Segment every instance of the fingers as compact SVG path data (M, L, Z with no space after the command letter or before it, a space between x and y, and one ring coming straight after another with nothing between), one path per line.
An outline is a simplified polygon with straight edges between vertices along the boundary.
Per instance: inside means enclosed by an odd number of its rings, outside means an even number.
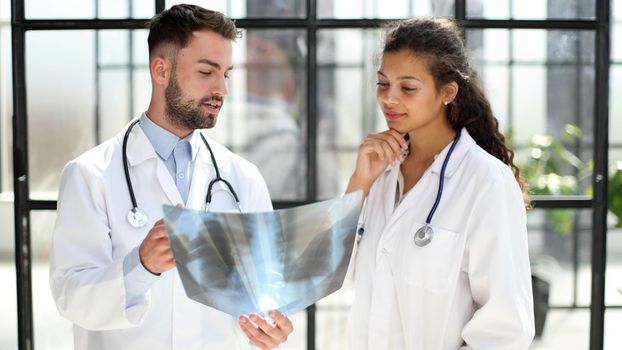
M251 342L262 349L269 349L273 348L277 346L266 333L262 331L262 329L257 326L255 326L249 317L242 315L239 319L239 323L241 328Z
M175 266L172 251L169 242L164 221L161 219L156 222L139 247L139 254L140 260L144 267L150 272L154 274L158 274L170 270Z
M157 221L149 232L147 236L153 239L159 239L163 237L169 238L166 231L166 227L163 219L161 219Z
M293 325L289 319L277 311L270 311L270 317L276 322L272 324L256 313L249 316L240 316L239 320L240 326L251 342L263 349L270 349L275 347L286 341L289 335L293 330Z
M365 139L360 148L362 152L367 154L371 153L375 153L379 159L387 162L393 164L397 161L404 161L402 153L408 146L403 137L403 135L394 130L388 130L384 132L376 134L371 134Z
M281 329L288 334L288 335L292 333L293 329L293 325L289 319L281 313L275 310L269 313L270 318L275 321L276 326Z

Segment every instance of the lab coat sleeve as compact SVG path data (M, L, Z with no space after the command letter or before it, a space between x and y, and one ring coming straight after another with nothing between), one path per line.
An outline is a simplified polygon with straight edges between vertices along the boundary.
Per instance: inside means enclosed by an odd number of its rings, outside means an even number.
M74 160L66 166L61 177L56 224L53 233L50 263L50 284L53 297L61 315L80 327L91 330L105 330L125 328L139 324L148 306L148 301L130 308L126 308L123 266L123 257L113 260L113 251L104 196L104 189L100 177L93 174L88 167Z
M342 285L342 289L354 287L354 279L357 253L360 243L363 238L365 232L364 231L366 217L365 212L366 214L367 198L363 202L359 218L357 222L356 235L347 271Z
M534 335L533 303L527 241L526 216L521 192L513 177L508 173L481 189L481 195L474 203L472 214L467 225L467 247L462 265L467 271L473 299L476 309L473 316L463 328L462 336L467 345L463 349L493 349L497 350L510 349L522 350L528 349Z

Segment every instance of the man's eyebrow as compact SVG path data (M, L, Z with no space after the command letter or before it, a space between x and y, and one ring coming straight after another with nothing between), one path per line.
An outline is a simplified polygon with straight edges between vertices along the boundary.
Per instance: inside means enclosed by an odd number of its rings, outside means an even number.
M201 63L210 65L219 70L221 69L221 67L218 63L208 59L199 59L198 62ZM233 69L233 66L231 66L227 68L227 72L228 71Z

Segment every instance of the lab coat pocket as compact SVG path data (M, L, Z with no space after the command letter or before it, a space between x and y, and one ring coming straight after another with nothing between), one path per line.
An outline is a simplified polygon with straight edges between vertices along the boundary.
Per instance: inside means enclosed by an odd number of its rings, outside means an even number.
M397 254L399 261L397 261L399 267L398 272L407 284L432 292L441 293L446 291L455 285L460 269L460 265L465 244L464 234L454 232L433 226L434 234L433 238L428 245L421 247L416 245L414 241L414 231L408 235L404 235L403 241L398 249L401 250L401 254ZM413 227L419 228L424 225L416 223Z

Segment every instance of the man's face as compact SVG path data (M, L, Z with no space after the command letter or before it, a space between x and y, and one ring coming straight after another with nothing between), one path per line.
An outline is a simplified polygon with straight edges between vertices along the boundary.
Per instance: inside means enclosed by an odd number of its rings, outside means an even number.
M231 41L214 32L206 30L195 32L187 47L179 50L171 68L171 73L168 84L165 90L166 114L167 119L173 124L184 129L193 130L203 128L211 128L215 125L217 116L228 93L227 81L229 73L232 67L232 52Z

